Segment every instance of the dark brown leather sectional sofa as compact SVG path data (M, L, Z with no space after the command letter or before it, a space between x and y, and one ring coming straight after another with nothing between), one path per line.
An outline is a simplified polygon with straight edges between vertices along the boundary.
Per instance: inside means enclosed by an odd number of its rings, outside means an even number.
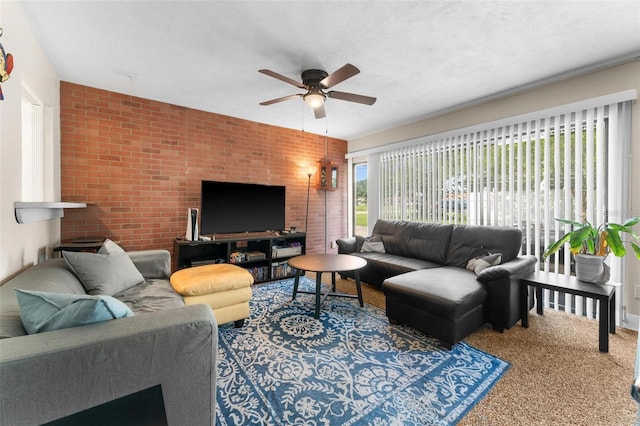
M521 245L522 235L520 229L505 227L440 224L377 220L370 239L360 236L338 240L339 253L356 255L367 259L367 266L359 271L361 280L369 284L383 288L386 298L386 313L390 322L406 324L440 340L445 347L450 348L470 334L487 323L500 332L513 326L520 318L519 297L520 293L519 278L534 271L537 263L535 256L518 256ZM465 268L469 260L495 253L501 253L501 263L477 272ZM364 241L381 241L375 251L361 251L363 246L372 247ZM382 245L385 253L379 252Z

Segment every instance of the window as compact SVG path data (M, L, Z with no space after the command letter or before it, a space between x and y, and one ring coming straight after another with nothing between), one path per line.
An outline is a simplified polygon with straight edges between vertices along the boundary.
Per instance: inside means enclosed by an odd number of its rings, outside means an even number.
M22 201L45 201L45 138L44 109L43 105L36 100L35 96L31 95L30 91L23 87L22 106Z
M367 186L368 182L367 175L367 163L357 163L353 165L354 186L353 191L354 195L353 199L354 203L354 209L353 207L354 217L353 219L354 227L353 231L354 235L368 235L368 209Z
M522 229L524 238L522 254L535 254L539 259L547 244L566 231L554 218L566 218L597 223L613 211L621 212L620 205L610 206L611 201L619 204L619 197L609 197L608 182L611 167L618 168L619 164L610 155L611 141L619 142L610 121L618 118L619 103L563 112L471 131L462 131L422 143L380 153L380 217L384 219L429 222L514 226ZM570 263L569 252L551 258L544 267L562 271L562 265Z
M495 225L518 227L523 233L522 254L535 255L539 260L548 243L569 230L553 218L565 218L601 223L605 217L612 222L619 222L628 216L630 132L631 126L631 100L637 97L635 89L547 110L349 154L350 158L367 156L369 167L369 179L375 173L376 182L369 182L369 220L382 219L426 222ZM539 265L541 269L571 274L571 258L568 250L563 250ZM565 310L579 314L596 315L593 306L576 297L568 303L554 295L544 298L562 304ZM625 282L623 263L619 258L611 257L612 282ZM622 306L618 302L618 315Z

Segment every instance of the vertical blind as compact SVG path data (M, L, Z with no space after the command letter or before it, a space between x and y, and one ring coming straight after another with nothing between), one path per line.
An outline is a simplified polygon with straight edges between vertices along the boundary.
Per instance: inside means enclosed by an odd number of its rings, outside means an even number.
M486 126L452 132L381 152L379 156L379 209L381 218L392 220L510 226L520 228L523 233L522 254L533 254L539 259L546 246L569 230L553 218L563 218L600 224L606 219L615 222L624 219L628 194L628 159L630 151L630 104L627 100L585 107L559 108ZM565 310L588 316L597 316L593 304L578 298L563 304L564 296L551 294L547 298L557 309L562 302ZM571 261L569 250L562 250L539 265L541 269L569 274ZM621 275L621 261L611 267L619 282ZM617 183L615 187L609 186L610 176Z

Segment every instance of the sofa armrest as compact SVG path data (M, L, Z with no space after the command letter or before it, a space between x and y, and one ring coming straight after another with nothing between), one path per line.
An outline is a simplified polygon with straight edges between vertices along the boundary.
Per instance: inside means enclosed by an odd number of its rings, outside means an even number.
M485 269L478 275L477 279L481 282L486 283L503 278L520 277L534 272L537 261L537 257L530 255L525 256L520 256L503 264L489 267Z
M336 239L336 243L338 247L338 254L347 254L357 252L356 237L348 237L350 238Z
M520 278L535 271L537 263L537 257L529 255L527 256L519 256L503 264L487 268L479 274L477 279L485 285L488 293L487 308L488 320L491 324L494 330L499 331L510 328L521 318L520 307Z
M161 385L168 424L213 425L215 420L217 332L217 325L211 309L208 305L190 305L182 308L157 312L78 327L0 340L0 424L14 425L39 424L52 421L157 385Z
M356 253L360 252L360 250L366 237L360 236L355 236L353 237L345 238L336 240L336 244L338 245L338 254L345 254Z
M171 272L171 256L168 250L146 250L142 251L138 251L126 252L132 260L136 267L145 278L150 279L169 279Z

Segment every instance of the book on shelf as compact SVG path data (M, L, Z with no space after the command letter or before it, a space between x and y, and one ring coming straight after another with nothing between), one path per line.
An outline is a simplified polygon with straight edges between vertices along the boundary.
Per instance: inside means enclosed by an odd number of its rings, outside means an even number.
M255 282L264 281L268 280L268 272L269 270L267 266L258 266L254 267L246 268L246 269L253 277Z
M276 279L295 275L296 269L290 266L286 260L281 262L273 262L271 266L271 274L272 278Z

